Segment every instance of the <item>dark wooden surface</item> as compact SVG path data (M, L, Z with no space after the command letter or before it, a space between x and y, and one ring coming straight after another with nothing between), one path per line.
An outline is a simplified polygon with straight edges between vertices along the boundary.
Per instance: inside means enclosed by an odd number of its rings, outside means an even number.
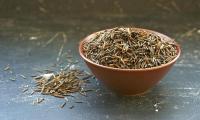
M103 120L107 119L112 120L177 120L198 120L200 117L200 50L200 4L199 0L182 1L182 0L173 1L163 0L151 0L147 1L143 0L138 1L118 0L104 0L100 1L94 0L78 1L66 0L44 0L32 1L22 0L18 1L4 0L0 0L0 93L0 119L3 120L56 120ZM58 106L63 103L63 100L47 96L42 96L38 94L30 95L31 89L34 85L31 75L39 74L38 70L51 69L56 71L66 65L67 61L65 56L61 56L61 63L56 67L49 67L56 63L56 60L60 47L63 43L63 36L58 36L52 43L45 47L42 46L58 32L64 32L67 36L68 42L65 44L64 53L71 49L74 58L80 61L77 65L82 69L88 70L86 66L80 58L78 54L78 44L81 39L92 32L107 28L115 27L116 26L132 26L141 27L158 31L170 36L174 38L181 45L182 51L182 55L171 71L167 74L165 78L145 95L136 97L131 97L119 96L106 89L103 84L91 78L91 83L88 87L94 89L99 89L99 91L89 93L87 98L76 94L76 98L69 98L70 100L62 110ZM45 98L44 102L38 105L32 105L32 102L39 97ZM11 72L3 70L7 64L10 64ZM29 90L24 93L22 92L25 85L29 85ZM28 78L24 79L20 76L22 74ZM74 103L77 101L82 101L85 103ZM76 106L72 109L68 108L73 105ZM36 36L37 40L30 40ZM17 78L14 82L10 78Z

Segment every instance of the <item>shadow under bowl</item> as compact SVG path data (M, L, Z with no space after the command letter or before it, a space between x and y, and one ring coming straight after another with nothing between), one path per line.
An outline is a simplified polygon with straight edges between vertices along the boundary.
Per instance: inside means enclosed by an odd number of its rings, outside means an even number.
M136 95L144 93L147 91L159 82L167 73L180 56L181 51L180 46L176 43L175 43L178 52L176 57L171 61L165 64L156 67L141 69L126 69L114 68L101 65L98 64L93 62L89 59L84 56L83 49L83 44L88 42L91 38L95 36L95 32L82 40L79 45L79 51L80 55L84 60L88 67L98 80L101 80L106 86L114 91L119 94L124 95ZM163 34L150 30L139 28L134 28L135 31L143 31L147 32L152 33L159 36L162 40L169 41L169 42L174 40L173 39Z

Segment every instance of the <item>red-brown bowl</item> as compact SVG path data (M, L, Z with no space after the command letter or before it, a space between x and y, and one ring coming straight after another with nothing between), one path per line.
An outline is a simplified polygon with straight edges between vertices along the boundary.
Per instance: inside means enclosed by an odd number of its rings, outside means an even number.
M171 61L165 64L156 67L141 69L122 69L109 67L97 64L93 62L89 59L84 56L83 51L83 44L88 41L91 40L90 38L94 37L95 33L93 33L82 40L79 45L79 52L81 57L82 57L89 68L98 80L101 80L107 87L111 89L117 93L124 95L136 95L144 93L154 86L157 83L163 78L173 65L179 57L181 52L180 46L176 43L177 50L178 52L176 57ZM155 34L161 37L161 39L168 41L173 41L173 39L163 34L150 30L139 28L133 28L137 31L143 31Z

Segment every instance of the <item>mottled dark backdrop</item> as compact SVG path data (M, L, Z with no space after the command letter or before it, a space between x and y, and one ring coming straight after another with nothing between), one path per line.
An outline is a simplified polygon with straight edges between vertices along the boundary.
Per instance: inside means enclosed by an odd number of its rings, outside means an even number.
M200 52L200 0L108 0L0 0L0 120L56 120L54 119L64 120L68 119L73 120L104 120L106 119L113 120L199 120L200 116L199 112L200 108ZM78 44L81 39L92 32L107 28L115 27L116 26L133 26L151 29L161 32L175 39L181 45L182 53L180 58L165 78L161 81L145 95L138 97L127 97L119 96L107 89L101 82L91 79L91 87L100 91L94 92L87 97L81 98L77 98L85 103L81 104L74 103L75 99L67 103L65 109L59 109L58 105L63 104L62 100L47 96L42 96L38 94L30 95L31 87L27 92L23 93L23 86L34 86L34 82L31 75L39 74L41 70L50 69L57 71L68 63L66 56L67 51L71 51L72 56L79 61L77 65L82 69L88 70L86 66L83 62L78 53ZM44 97L45 101L35 106L31 103L39 97ZM63 51L60 57L60 62L57 62L58 54L64 44ZM63 44L63 34L67 35L67 43ZM9 64L12 71L4 71L5 67ZM52 38L54 39L50 44L44 47ZM57 67L51 68L52 64L57 64ZM24 75L28 79L23 79L20 75ZM76 106L72 109L68 109L72 105ZM17 80L12 80L14 78Z

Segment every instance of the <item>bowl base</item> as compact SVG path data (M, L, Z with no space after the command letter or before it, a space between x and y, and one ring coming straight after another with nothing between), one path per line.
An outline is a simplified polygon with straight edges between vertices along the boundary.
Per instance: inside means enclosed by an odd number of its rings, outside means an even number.
M143 95L148 93L152 90L146 90L146 91L134 94L122 94L120 95L127 96L143 96Z

